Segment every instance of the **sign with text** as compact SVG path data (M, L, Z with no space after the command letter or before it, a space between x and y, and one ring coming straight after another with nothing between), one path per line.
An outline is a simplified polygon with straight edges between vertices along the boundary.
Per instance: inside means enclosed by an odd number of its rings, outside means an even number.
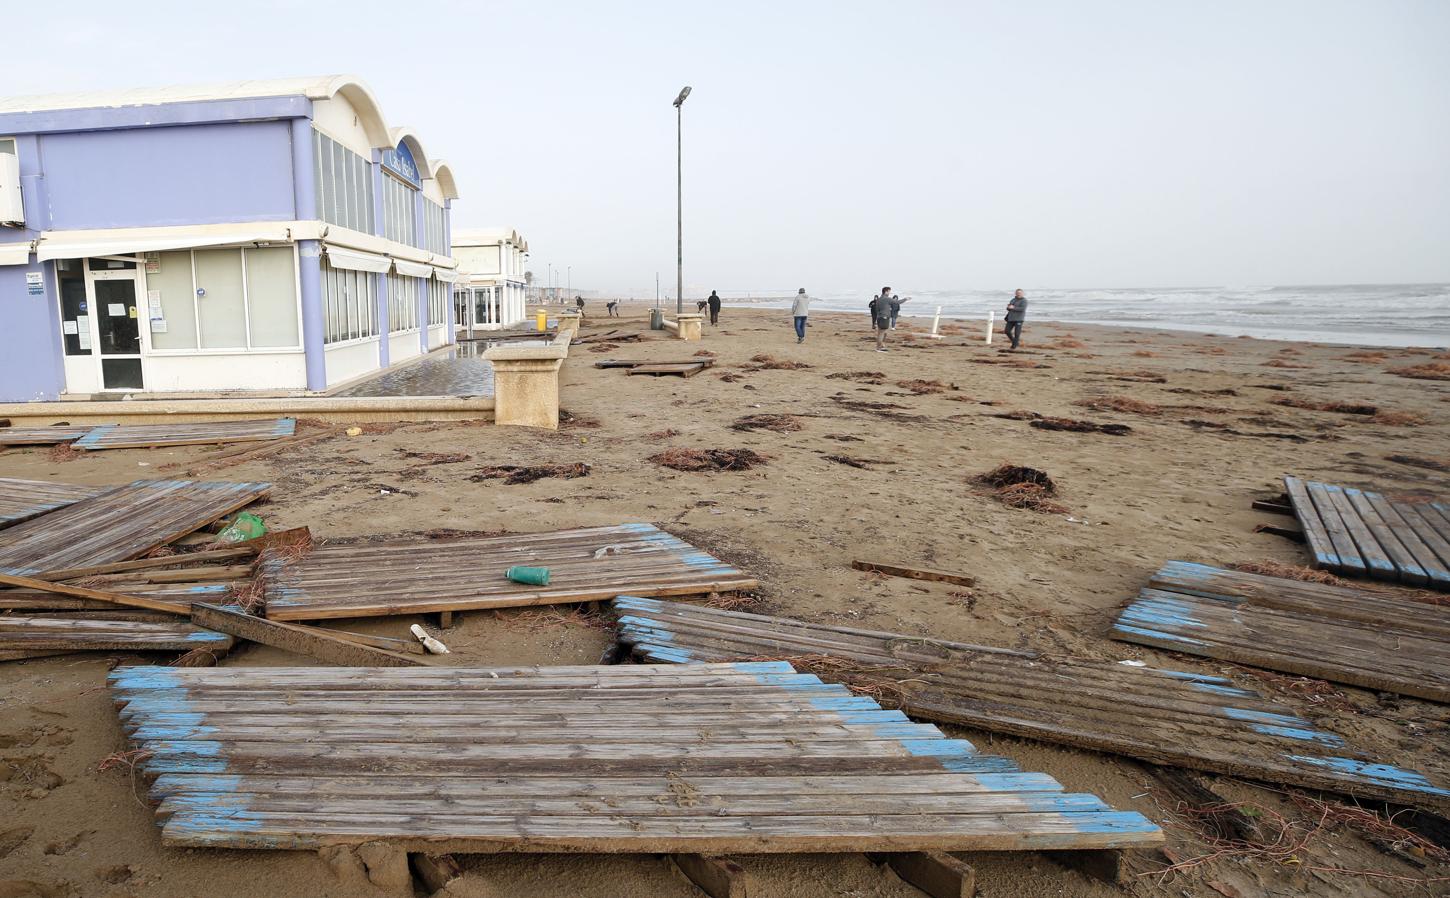
M383 151L381 161L384 168L416 187L421 187L421 178L416 163L412 154L405 143L400 143L396 148Z

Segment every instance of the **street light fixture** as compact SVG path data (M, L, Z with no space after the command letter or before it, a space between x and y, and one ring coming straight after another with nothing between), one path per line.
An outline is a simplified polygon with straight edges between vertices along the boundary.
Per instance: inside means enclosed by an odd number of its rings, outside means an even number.
M683 312L683 305L682 196L682 106L692 89L686 85L680 92L673 104L677 111L677 316Z

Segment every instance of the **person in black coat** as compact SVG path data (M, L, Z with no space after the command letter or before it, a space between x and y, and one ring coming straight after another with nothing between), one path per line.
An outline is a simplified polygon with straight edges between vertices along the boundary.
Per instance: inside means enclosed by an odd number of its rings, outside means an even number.
M1014 296L1006 306L1006 316L1005 333L1011 342L1011 349L1017 349L1020 343L1022 328L1028 303L1023 290L1017 289Z
M713 326L718 324L718 318L721 306L721 299L713 289L707 301L709 312L710 322Z

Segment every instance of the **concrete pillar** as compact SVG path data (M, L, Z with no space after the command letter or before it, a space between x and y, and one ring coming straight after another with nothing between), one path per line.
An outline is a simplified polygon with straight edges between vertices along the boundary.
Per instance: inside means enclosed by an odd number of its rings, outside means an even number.
M567 334L571 340L576 336L580 326L582 317L577 310L568 310L560 313L559 318L558 332L562 335Z
M678 334L681 339L687 341L701 341L703 315L696 313L682 313L677 316Z
M559 376L563 361L569 352L566 344L545 346L500 346L487 350L484 356L494 367L494 406L495 424L557 429L559 412Z

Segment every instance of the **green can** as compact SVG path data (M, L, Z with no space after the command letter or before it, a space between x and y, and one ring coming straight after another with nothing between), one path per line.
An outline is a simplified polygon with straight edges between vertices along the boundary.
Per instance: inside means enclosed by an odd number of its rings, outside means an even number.
M544 586L548 585L550 578L550 571L548 567L512 566L506 570L505 575L509 580L522 584Z

